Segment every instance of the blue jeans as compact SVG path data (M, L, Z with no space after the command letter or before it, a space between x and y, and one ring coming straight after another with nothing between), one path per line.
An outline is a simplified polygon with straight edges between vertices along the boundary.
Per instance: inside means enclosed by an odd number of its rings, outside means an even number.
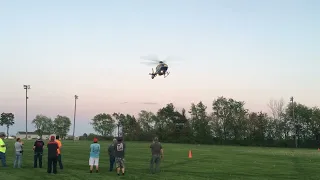
M110 156L110 166L109 171L113 171L114 164L115 162L115 157Z
M62 159L61 158L61 154L59 154L58 157L57 161L58 161L61 171L63 168Z
M16 154L14 164L14 168L21 168L22 160L22 153L18 152L16 152Z
M5 153L1 152L0 153L0 157L2 164L3 167L7 167L6 162L6 157Z
M43 153L41 152L35 152L34 155L34 168L37 168L37 163L39 159L39 167L42 168L42 159Z

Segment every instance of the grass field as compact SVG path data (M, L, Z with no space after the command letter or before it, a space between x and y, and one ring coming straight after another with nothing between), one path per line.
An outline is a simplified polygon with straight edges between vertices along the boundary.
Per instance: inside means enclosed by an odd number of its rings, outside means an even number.
M91 174L89 172L88 160L89 156L89 146L91 142L83 141L63 141L64 148L62 154L63 161L65 169L56 175L46 173L47 162L46 157L47 150L44 154L44 165L43 169L33 169L33 162L32 141L25 142L23 161L23 168L14 170L13 165L14 151L13 147L14 141L6 141L7 145L7 163L9 167L5 168L0 167L1 179L10 180L49 180L53 179L74 180L121 179L129 179L150 180L154 179L171 180L203 180L207 179L222 180L270 180L301 179L319 180L320 176L318 172L320 168L320 154L317 150L269 148L247 147L217 146L193 145L169 144L163 144L165 156L161 166L161 172L157 174L150 174L148 169L149 165L150 152L148 143L126 142L127 146L126 163L126 175L118 177L115 172L108 172L109 162L107 152L107 147L111 142L100 142L101 146L103 150L100 157L100 172ZM189 160L188 155L189 148L193 153L193 158Z

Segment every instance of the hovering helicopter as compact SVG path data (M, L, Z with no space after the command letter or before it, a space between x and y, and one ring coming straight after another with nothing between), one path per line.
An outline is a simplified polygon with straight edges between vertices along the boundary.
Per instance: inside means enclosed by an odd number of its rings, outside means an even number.
M146 63L144 64L155 65L157 64L156 68L156 72L152 67L152 73L149 73L149 76L150 74L152 79L154 79L158 74L158 76L162 76L163 75L165 79L169 74L171 73L166 70L168 70L168 66L165 62L165 61L158 60L158 58L154 57L155 58L149 57L140 57L143 59L151 61L152 62Z

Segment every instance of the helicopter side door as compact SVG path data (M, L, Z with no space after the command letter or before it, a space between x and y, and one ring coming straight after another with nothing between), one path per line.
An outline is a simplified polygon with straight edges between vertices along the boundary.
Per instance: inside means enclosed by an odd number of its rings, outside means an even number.
M158 74L160 73L162 65L160 63L158 66L157 64L156 71L155 73Z

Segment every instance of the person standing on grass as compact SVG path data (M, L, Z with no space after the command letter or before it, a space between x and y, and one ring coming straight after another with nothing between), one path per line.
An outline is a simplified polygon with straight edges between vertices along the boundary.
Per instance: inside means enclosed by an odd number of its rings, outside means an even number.
M42 159L43 153L44 143L40 136L38 136L36 141L35 142L33 147L34 155L34 168L37 168L38 161L39 159L39 167L42 168Z
M108 150L110 165L109 171L112 172L113 170L113 169L115 162L115 156L114 152L115 154L114 146L117 141L114 137L113 142L111 145L110 144Z
M15 144L14 143L15 149L15 155L14 168L21 168L22 160L23 148L23 144L20 138L17 138Z
M61 156L61 152L62 144L60 140L59 141L59 136L56 136L56 142L57 142L59 147L58 150L58 160L59 166L62 171L63 168L62 160Z
M153 142L150 146L151 152L152 153L152 157L150 163L150 169L151 173L159 172L160 170L160 163L162 158L163 160L163 150L162 146L159 141L157 137L155 137ZM154 166L155 164L155 168Z
M95 138L94 137L93 142L90 146L90 153L89 164L90 168L90 172L91 174L93 170L93 166L96 166L96 173L100 172L99 171L99 160L100 148L100 144L98 144L98 140L99 139Z
M7 167L6 162L6 145L4 141L2 140L4 139L6 135L4 133L0 133L0 156L1 162L3 167Z
M122 171L122 175L126 174L125 173L125 167L124 163L125 151L126 147L124 142L123 144L123 140L122 137L118 137L118 139L114 146L115 156L115 160L117 172L118 176L120 176L120 168Z
M48 152L48 163L47 172L49 173L54 172L52 173L57 174L57 166L58 152L57 150L59 149L59 145L58 144L55 140L55 136L51 136L50 139L49 143L47 144Z

